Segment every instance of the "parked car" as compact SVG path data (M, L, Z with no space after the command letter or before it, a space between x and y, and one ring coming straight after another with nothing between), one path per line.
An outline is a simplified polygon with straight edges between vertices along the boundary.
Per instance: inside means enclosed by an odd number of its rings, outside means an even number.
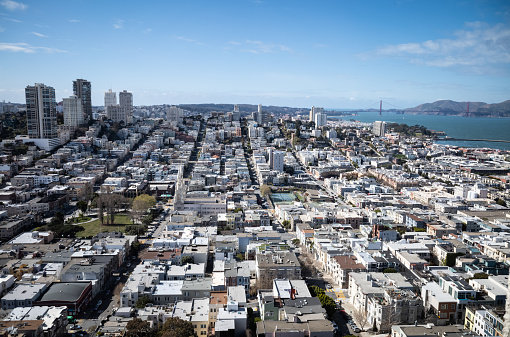
M361 329L358 327L356 326L352 329L357 333L361 332Z

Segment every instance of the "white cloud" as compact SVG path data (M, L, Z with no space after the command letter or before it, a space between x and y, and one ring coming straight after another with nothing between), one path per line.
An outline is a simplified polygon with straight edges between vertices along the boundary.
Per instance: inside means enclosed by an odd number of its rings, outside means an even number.
M175 38L179 40L191 43L198 45L206 45L206 44L199 41L182 36L176 36Z
M39 37L49 38L49 36L36 32L32 32L30 33Z
M471 22L465 24L466 29L454 32L454 37L450 39L443 39L431 40L415 43L409 43L386 46L377 50L376 53L382 56L392 56L407 59L409 63L437 67L461 67L476 72L481 73L492 70L495 65L510 64L510 28L502 24L498 24L492 26L482 22Z
M277 44L265 43L261 41L255 40L246 40L245 43L229 42L229 44L236 45L240 45L241 47L240 51L255 54L261 54L281 52L288 52L292 54L293 50L287 46L281 44Z
M146 34L150 33L152 30L152 28L148 28L144 30L143 33Z
M72 19L68 20L68 22L73 23L78 23L82 21L80 20L75 19Z
M4 20L5 20L17 23L22 23L22 21L14 19L8 18L4 18Z
M0 28L0 32L4 32L5 31L5 27L4 29L1 25Z
M17 10L24 10L29 7L27 6L29 5L23 4L23 3L10 0L4 0L0 2L0 4L8 10L12 11Z
M117 20L116 21L113 25L114 28L116 29L120 29L124 28L123 25L125 21L123 20L119 20L121 19Z
M68 51L66 51L54 48L45 47L41 47L31 46L25 43L0 43L0 51L18 52L29 53L35 53L39 51L42 51L48 53L64 53Z

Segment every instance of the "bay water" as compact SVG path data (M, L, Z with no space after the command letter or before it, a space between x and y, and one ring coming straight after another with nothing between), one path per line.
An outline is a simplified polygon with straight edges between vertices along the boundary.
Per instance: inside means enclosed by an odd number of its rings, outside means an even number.
M452 116L426 115L397 114L393 113L383 112L382 116L379 116L379 112L367 111L369 112L359 112L357 116L329 116L327 118L347 120L355 120L360 122L371 123L375 121L385 121L388 123L395 123L411 125L421 125L430 130L443 131L451 138L472 139L483 139L506 140L510 141L510 118L483 118ZM465 147L482 147L506 150L510 150L510 143L481 142L469 141L440 141L439 144L447 144Z

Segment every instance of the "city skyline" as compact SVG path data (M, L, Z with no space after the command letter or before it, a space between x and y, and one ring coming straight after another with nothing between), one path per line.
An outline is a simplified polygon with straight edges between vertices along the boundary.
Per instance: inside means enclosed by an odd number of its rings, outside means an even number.
M92 83L92 105L102 105L107 89L132 91L135 105L199 103L243 103L300 107L323 106L327 109L338 108L365 108L382 99L396 107L405 108L442 99L498 103L508 99L510 52L508 45L510 8L504 1L446 2L372 1L361 4L327 1L321 3L252 1L194 2L151 2L150 6L143 4L112 2L95 6L87 2L54 1L49 3L3 0L0 5L0 100L23 103L25 86L35 83L44 83L55 88L57 101L73 95L73 80L84 78Z

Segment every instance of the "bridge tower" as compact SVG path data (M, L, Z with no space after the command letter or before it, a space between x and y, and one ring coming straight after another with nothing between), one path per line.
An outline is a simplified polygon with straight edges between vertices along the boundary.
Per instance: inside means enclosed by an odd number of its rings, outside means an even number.
M382 116L382 100L380 100L380 107L379 116Z
M467 103L466 117L469 117L469 108L470 102L467 102Z

